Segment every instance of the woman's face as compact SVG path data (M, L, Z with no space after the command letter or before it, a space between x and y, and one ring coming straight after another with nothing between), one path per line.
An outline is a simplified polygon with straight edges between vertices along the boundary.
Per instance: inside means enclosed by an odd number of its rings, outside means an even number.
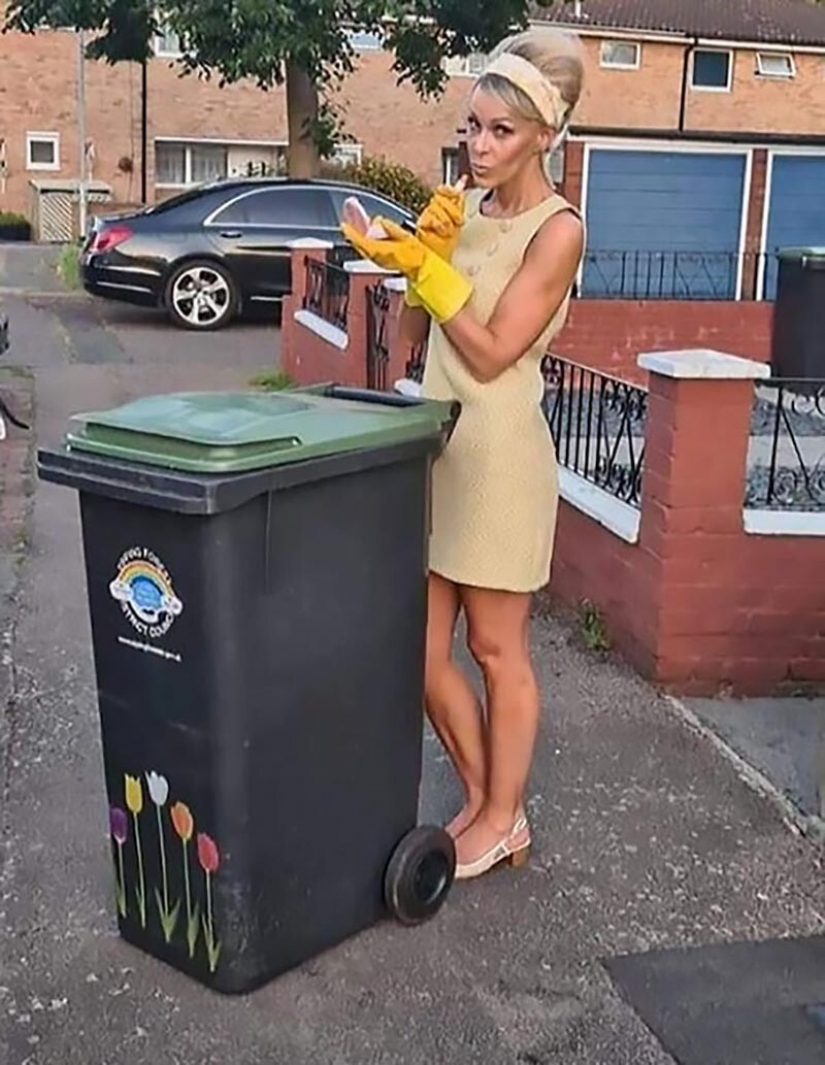
M537 157L549 150L553 133L537 122L525 118L509 109L498 96L479 88L473 91L468 122L468 150L475 183L483 188L494 188L507 183L518 176Z

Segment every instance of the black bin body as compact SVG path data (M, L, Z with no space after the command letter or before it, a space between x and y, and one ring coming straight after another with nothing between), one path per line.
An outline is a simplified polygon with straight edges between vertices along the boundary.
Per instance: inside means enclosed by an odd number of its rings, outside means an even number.
M223 477L163 470L66 449L39 453L40 477L79 489L84 549L121 933L126 940L220 992L247 992L386 916L382 878L396 844L416 825L421 769L423 682L430 467L440 444L420 438L391 446ZM168 609L154 626L141 619L134 605L156 607L159 594Z
M773 326L771 363L773 377L800 382L800 392L817 388L813 382L825 380L825 249L788 249L779 253L778 283Z

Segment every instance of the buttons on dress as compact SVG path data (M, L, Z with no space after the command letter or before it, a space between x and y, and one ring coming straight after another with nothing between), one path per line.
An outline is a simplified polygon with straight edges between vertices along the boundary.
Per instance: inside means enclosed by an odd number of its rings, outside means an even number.
M471 277L475 277L480 271L480 267L476 264L468 266L466 272Z
M487 252L487 256L493 256L498 251L499 247L498 242L494 242L488 247Z
M508 233L512 230L513 226L512 221L508 220L502 220L499 224L499 228L502 233Z

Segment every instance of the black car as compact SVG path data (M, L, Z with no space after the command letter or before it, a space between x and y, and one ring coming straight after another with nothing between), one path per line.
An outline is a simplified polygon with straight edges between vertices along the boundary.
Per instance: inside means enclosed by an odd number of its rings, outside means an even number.
M336 257L347 257L347 247L339 228L344 199L355 194L371 216L379 213L403 225L414 221L406 208L376 193L344 183L274 179L229 179L193 189L137 212L97 219L84 245L80 262L85 290L99 297L165 308L177 326L195 330L215 330L228 324L241 310L259 301L278 302L291 291L290 243L300 238L316 238L332 242Z

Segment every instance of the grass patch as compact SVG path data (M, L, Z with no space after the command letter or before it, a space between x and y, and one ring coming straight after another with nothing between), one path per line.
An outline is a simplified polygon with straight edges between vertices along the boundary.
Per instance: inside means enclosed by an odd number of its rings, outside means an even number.
M611 642L607 632L604 620L598 606L590 600L586 599L580 603L579 614L580 634L585 647L592 652L604 653L611 650Z
M298 383L286 371L280 370L266 371L258 374L249 381L250 385L265 391L282 391L296 387Z
M81 288L80 267L80 249L78 245L70 243L62 247L56 266L56 273L66 288L73 291Z

